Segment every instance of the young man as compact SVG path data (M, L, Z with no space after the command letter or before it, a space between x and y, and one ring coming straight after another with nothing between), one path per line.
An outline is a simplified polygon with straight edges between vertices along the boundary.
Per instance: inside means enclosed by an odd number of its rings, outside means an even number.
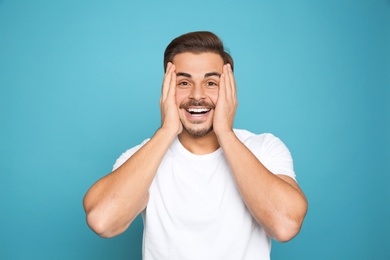
M307 200L296 182L290 152L279 139L270 134L256 135L244 130L232 129L237 106L236 89L233 73L233 60L224 50L223 44L217 36L209 32L193 32L178 37L169 44L165 52L164 61L165 74L160 102L162 119L162 125L151 138L125 152L117 161L112 172L94 184L83 199L88 225L101 237L113 237L125 231L138 214L142 213L144 225L143 259L235 259L270 259L271 238L283 242L292 239L300 230L307 208Z

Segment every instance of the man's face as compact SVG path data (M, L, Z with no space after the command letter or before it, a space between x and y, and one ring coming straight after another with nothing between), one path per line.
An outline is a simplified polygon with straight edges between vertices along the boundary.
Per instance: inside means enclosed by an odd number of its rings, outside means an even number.
M218 99L220 75L222 74L224 63L220 55L213 53L207 53L195 54L187 52L176 55L172 62L176 68L177 81L176 88L176 103L178 106L180 119L183 125L183 129L191 135L199 137L203 136L212 131L214 109Z

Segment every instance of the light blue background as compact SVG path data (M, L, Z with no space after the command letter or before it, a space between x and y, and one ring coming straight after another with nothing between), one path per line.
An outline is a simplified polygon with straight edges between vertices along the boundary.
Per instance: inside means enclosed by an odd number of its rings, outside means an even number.
M390 259L390 169L389 138L390 104L390 0L274 1L260 0L256 1L88 1L0 0L0 245L0 259L141 259L142 221L138 218L125 234L112 239L101 239L87 227L81 199L92 183L109 172L119 154L153 134L160 124L159 97L163 73L162 56L166 45L176 36L194 30L211 30L221 37L235 59L239 101L235 127L244 128L256 133L271 132L281 138L292 151L299 182L309 201L309 211L301 232L293 241L285 244L273 243L272 259Z

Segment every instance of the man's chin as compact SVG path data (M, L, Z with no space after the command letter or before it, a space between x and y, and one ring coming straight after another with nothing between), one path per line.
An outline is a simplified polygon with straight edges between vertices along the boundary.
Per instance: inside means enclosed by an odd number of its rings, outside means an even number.
M213 127L211 126L208 128L198 128L200 129L192 128L187 128L187 127L183 125L183 130L187 132L190 136L200 138L198 137L203 137L207 135L213 131Z

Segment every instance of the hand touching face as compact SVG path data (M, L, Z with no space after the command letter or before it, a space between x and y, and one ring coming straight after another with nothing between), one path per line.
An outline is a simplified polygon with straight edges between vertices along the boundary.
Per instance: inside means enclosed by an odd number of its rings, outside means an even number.
M232 131L235 114L238 104L236 94L236 86L234 77L232 69L230 64L225 64L223 67L223 73L220 79L218 99L214 117L213 124L214 131L217 135L228 131Z
M182 132L182 125L180 121L175 99L176 93L176 76L175 67L172 63L168 63L166 72L164 77L162 89L162 93L160 101L160 106L162 122L162 128L168 129L169 131L173 131L174 134L177 135Z

